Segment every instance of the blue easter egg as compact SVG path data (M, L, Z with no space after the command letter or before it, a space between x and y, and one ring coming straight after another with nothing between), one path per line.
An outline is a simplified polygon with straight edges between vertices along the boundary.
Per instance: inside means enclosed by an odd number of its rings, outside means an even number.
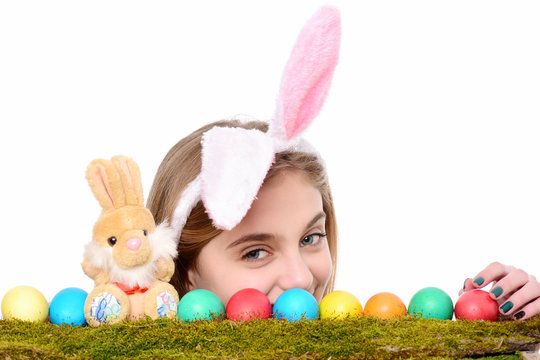
M52 300L49 309L49 317L52 324L67 326L84 326L86 322L84 314L84 306L88 293L81 289L72 287L64 289L57 293Z
M303 319L308 320L315 320L319 318L319 307L317 302L313 295L304 289L294 288L296 289L290 289L282 293L275 302L273 309L274 317L278 319L287 319L290 321L298 321Z

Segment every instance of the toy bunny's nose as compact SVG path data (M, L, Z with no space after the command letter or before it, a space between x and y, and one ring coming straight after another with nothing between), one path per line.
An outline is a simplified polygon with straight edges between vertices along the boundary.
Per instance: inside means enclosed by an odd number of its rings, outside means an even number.
M136 251L140 248L142 241L138 238L132 238L128 240L127 241L126 245L130 250L134 251Z

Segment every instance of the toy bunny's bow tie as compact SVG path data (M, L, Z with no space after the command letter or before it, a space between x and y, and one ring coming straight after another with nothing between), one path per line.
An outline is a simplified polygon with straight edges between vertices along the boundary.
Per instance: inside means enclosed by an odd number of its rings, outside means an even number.
M337 9L326 6L318 10L302 29L284 71L275 115L266 133L253 129L215 127L203 134L202 141L202 171L184 190L178 202L171 223L180 235L190 213L197 203L202 200L208 215L217 229L231 230L242 220L251 206L274 160L275 154L283 151L316 152L310 144L298 137L319 113L328 93L333 75L338 60L341 32L341 20Z

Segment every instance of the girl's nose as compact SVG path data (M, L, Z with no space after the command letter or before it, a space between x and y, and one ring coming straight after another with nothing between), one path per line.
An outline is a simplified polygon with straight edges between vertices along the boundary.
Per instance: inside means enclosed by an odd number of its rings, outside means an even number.
M306 290L311 290L314 278L312 273L308 265L300 254L291 254L283 259L282 270L278 283L280 288L287 290L293 288L300 288Z

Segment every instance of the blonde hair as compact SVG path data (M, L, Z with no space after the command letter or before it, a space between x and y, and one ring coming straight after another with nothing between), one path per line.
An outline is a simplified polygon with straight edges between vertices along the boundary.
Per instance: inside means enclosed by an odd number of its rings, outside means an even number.
M157 171L148 199L148 207L154 217L157 224L171 220L178 201L182 193L187 186L201 171L201 140L203 133L215 126L226 127L239 127L247 129L257 129L264 132L268 131L268 123L259 121L241 122L237 120L215 122L202 127L180 141L168 152ZM326 170L323 164L317 155L308 153L292 152L283 152L275 155L275 161L264 180L267 181L283 171L292 170L298 171L306 176L320 192L326 217L325 225L330 254L332 261L332 274L324 294L331 292L334 288L337 259L337 226L334 207ZM198 256L203 247L223 231L214 227L205 210L201 200L194 208L189 216L180 236L178 247L178 256L175 261L175 272L170 282L176 289L181 297L190 290L190 286L187 271L196 267Z

